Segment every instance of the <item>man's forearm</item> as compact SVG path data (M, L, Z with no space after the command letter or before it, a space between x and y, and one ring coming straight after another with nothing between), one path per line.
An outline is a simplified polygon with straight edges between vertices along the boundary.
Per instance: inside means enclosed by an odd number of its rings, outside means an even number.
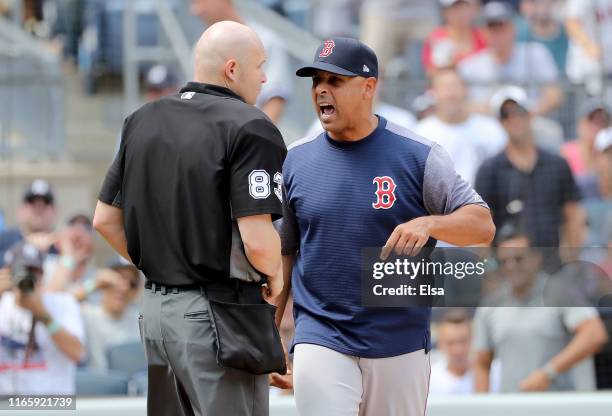
M563 207L565 223L564 221L562 240L567 247L578 248L584 244L581 237L582 233L582 229L584 225L586 214L582 208L578 203L568 203Z
M477 393L487 393L490 389L489 385L490 369L486 367L484 367L477 365L474 369L474 391Z
M474 384L475 392L480 393L484 393L489 392L490 388L490 370L493 358L493 353L487 350L483 350L476 353L476 358L474 366Z
M563 92L558 86L544 86L542 92L542 97L536 105L533 112L536 115L545 115L551 111L559 107L563 102Z
M274 229L271 224L269 230L262 230L265 234L261 236L258 242L254 244L244 241L245 253L247 258L253 267L260 272L268 276L275 276L281 266L280 245L280 238Z
M589 37L587 33L584 29L582 22L578 19L574 18L569 18L566 22L566 30L569 38L581 46L585 50L592 55L592 51L596 50L598 47L596 41Z
M493 240L495 233L495 229L489 209L476 205L469 205L463 207L448 215L426 217L431 220L430 231L430 235L434 238L458 246L468 246L473 245L488 244Z
M284 313L291 289L291 277L294 264L295 260L295 255L283 255L282 258L283 290L277 299L275 305L277 308L275 318L276 323L278 328L280 327Z
M550 360L550 363L559 374L567 371L584 359L596 353L600 349L607 339L606 331L603 325L599 319L595 318L581 324L572 340L568 344L562 351Z
M95 228L116 252L126 259L132 261L128 253L127 240L123 223L123 214L121 209L111 206L100 201L98 201L93 223Z
M84 353L84 349L83 345L77 337L73 335L61 326L57 331L49 335L58 349L72 361L78 363L83 357ZM50 315L46 314L41 321L47 328L54 321Z

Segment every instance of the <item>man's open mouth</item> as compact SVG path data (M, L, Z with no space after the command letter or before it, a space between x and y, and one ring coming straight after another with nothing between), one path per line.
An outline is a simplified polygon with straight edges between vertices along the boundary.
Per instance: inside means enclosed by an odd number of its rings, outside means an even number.
M325 102L321 102L320 104L319 102L319 107L321 118L321 120L326 121L328 121L335 113L335 108L332 104Z

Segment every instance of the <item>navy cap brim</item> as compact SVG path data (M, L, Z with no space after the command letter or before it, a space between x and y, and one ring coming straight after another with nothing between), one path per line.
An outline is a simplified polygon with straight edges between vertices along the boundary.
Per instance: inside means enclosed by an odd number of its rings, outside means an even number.
M324 62L316 62L312 64L301 68L296 71L296 75L299 77L309 77L313 76L316 72L320 70L332 73L339 75L350 76L359 76L359 75L345 69L339 67L335 65Z

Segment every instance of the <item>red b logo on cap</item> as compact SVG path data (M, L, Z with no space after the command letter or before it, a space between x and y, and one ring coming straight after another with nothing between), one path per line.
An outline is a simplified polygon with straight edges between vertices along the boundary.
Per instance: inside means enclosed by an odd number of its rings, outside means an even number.
M332 40L327 40L325 41L324 42L324 46L322 50L319 55L320 59L328 56L331 55L332 51L335 46L335 42Z

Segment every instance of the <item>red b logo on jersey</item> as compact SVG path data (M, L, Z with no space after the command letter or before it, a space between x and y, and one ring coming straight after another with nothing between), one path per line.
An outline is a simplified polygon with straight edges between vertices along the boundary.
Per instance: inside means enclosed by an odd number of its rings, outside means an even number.
M326 40L328 41L324 41L324 46L322 50L319 55L320 58L323 58L329 56L333 51L334 46L335 48L335 42L332 40Z
M388 176L384 176L380 177L375 177L372 182L378 187L375 193L377 197L377 201L372 204L373 208L378 209L387 209L391 208L396 200L396 197L394 192L396 188L396 184L392 178Z

